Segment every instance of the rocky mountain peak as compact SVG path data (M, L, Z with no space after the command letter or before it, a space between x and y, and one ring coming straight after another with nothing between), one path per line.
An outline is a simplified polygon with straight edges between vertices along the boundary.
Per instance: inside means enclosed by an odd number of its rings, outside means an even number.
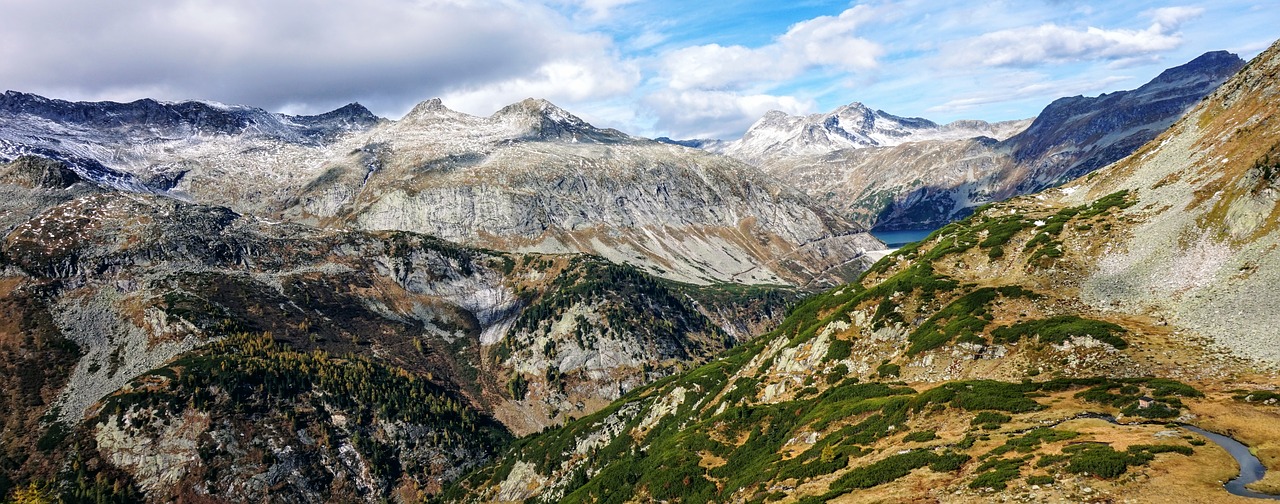
M626 139L626 135L614 130L599 129L545 99L529 98L502 108L490 116L490 120L512 124L526 132L525 138L544 140L591 141L614 141Z
M1201 79L1207 76L1224 79L1228 78L1244 66L1245 62L1237 55L1224 50L1207 52L1185 64L1167 69L1146 85L1149 86L1179 82L1189 78Z
M1055 170L1056 176L1035 181L1039 189L1063 180L1076 177L1122 158L1152 138L1243 67L1244 61L1227 51L1215 51L1203 55L1185 64L1168 69L1141 87L1130 91L1119 91L1092 97L1077 96L1057 99L1048 106L1025 131L1006 140L1017 160L1033 165L1047 166L1078 162L1078 154L1065 157L1062 153L1099 152L1084 163ZM1111 142L1104 146L1098 142Z
M433 118L450 117L455 117L462 113L453 110L444 105L441 99L437 97L419 103L408 113L400 121L405 121L412 122L420 120L429 120Z

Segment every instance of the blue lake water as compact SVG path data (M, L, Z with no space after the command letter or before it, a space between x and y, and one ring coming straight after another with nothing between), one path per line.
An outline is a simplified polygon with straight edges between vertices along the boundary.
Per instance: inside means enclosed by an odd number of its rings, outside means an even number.
M936 229L917 229L914 230L876 231L872 231L871 234L885 243L889 248L898 248L907 244L922 240Z

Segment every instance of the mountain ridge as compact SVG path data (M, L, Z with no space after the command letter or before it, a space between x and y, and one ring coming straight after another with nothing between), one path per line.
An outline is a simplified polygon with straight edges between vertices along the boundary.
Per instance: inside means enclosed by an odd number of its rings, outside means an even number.
M1170 69L1135 90L1107 93L1097 97L1068 97L1055 100L1022 131L1002 139L989 135L957 140L923 140L886 147L845 148L821 154L773 157L764 167L773 176L791 182L813 198L835 207L839 213L873 229L936 229L983 204L1045 189L1123 158L1162 131L1245 64L1236 56L1217 50Z
M49 108L99 108L87 115L106 118L107 128L93 121L67 128L11 105L0 119L0 156L41 155L66 161L83 177L111 183L121 190L174 196L184 200L230 207L238 212L316 225L418 231L477 246L518 251L581 252L603 255L619 262L633 261L673 279L703 283L722 281L819 285L845 280L869 263L864 251L883 247L858 226L826 212L752 167L708 154L671 149L659 143L591 125L547 101L531 98L508 106L485 118L449 110L439 99L423 101L399 121L372 119L354 104L324 115L293 119L246 107L214 107L206 104L164 105L150 100L126 104L78 104L42 99ZM153 132L145 113L135 113L131 123L112 111L129 107L162 115L169 128ZM527 159L539 159L540 169L531 171ZM206 123L217 124L207 135L199 132ZM9 94L11 104L26 95ZM309 136L317 128L328 133Z

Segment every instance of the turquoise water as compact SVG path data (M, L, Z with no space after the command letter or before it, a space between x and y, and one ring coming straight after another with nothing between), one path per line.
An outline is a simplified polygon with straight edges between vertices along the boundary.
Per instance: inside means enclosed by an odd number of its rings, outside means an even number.
M871 234L885 243L889 248L898 248L907 244L922 240L936 229L917 229L915 230L877 231L872 231Z

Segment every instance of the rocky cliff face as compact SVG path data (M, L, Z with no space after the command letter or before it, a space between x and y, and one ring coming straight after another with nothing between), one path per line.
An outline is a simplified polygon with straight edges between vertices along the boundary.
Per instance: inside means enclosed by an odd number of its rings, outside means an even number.
M1270 426L1280 415L1266 400L1280 383L1273 372L1276 311L1265 308L1276 281L1275 179L1280 137L1276 104L1280 51L1278 42L1135 155L1062 187L988 206L881 260L859 280L805 300L776 330L706 365L630 395L589 417L524 441L501 459L448 490L447 497L465 501L624 502L635 499L705 502L943 501L980 503L1001 500L1146 501L1230 499L1221 483L1237 469L1215 446L1168 422L1192 423L1241 438L1273 468L1280 462L1280 438Z
M760 165L780 179L797 181L796 186L815 199L823 201L865 226L886 229L932 229L963 216L978 206L1051 187L1121 159L1152 139L1244 65L1238 57L1222 51L1207 53L1186 64L1168 70L1140 88L1092 97L1073 97L1056 100L1022 130L1005 129L1008 138L975 130L965 139L946 139L928 135L903 137L903 142L881 146L870 144L772 157Z

